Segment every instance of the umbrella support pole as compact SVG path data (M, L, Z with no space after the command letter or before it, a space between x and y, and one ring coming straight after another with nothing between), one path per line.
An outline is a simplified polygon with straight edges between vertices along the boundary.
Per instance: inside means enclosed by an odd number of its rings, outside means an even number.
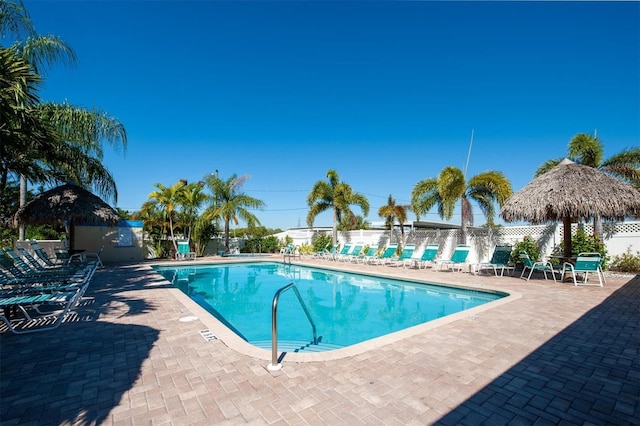
M572 244L571 233L571 217L563 217L563 243L564 253L563 253L565 257L571 257L572 253L572 249L571 244Z

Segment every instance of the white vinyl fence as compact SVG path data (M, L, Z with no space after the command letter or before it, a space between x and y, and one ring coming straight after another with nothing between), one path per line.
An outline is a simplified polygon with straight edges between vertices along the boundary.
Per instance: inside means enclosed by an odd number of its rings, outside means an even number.
M496 244L509 244L514 245L528 235L537 241L543 254L548 256L557 245L563 244L563 228L562 224L542 225L506 226L494 229L482 228L468 228L468 244L472 247L468 260L472 262L486 261L491 255ZM604 223L603 228L604 240L608 253L611 257L623 254L629 251L633 254L640 252L640 222L621 222L619 223ZM415 229L410 231L405 231L405 243L415 243L419 252L429 243L440 243L440 256L445 258L451 255L455 246L460 240L460 229L429 230ZM383 247L390 242L399 243L401 239L401 234L399 230L394 230L391 236L389 230L357 230L337 233L340 245L347 243L361 243L365 245ZM316 230L305 228L299 228L288 230L275 236L283 241L287 236L292 238L294 245L310 244L317 233L331 235L331 230L324 229ZM585 232L590 235L593 231L593 224L581 224ZM572 233L576 231L579 225L573 224Z

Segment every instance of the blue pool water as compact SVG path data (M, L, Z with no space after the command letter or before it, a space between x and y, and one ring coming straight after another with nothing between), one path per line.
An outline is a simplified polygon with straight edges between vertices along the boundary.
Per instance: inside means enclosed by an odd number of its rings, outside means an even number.
M271 348L271 314L273 297L277 290L291 283L295 283L314 321L323 346L328 349L348 346L455 313L499 299L505 295L395 280L323 269L276 263L257 262L219 265L175 266L158 266L154 269L209 312L247 341L257 346ZM287 291L281 295L278 306L278 342L311 342L312 329L293 291Z

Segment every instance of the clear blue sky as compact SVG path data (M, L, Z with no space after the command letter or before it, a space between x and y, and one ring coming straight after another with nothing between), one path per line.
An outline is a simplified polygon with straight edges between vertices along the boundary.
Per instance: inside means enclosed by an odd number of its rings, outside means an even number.
M168 186L183 178L193 182L218 169L221 177L250 174L243 190L267 203L266 210L255 212L264 226L275 228L305 226L307 212L306 197L316 180L325 180L327 169L334 169L354 190L367 195L371 205L369 220L380 221L377 212L391 194L399 203L409 204L412 187L422 179L436 176L446 165L465 166L472 128L475 133L467 176L490 170L503 171L517 191L532 179L535 169L546 160L564 156L569 141L577 132L596 133L605 145L605 157L640 143L640 2L333 2L99 1L25 1L38 32L59 35L75 49L80 61L75 68L54 67L47 75L41 99L87 107L98 106L125 123L130 143L126 154L106 150L105 165L115 176L119 190L118 207L137 211L158 182ZM331 214L318 215L315 226L331 225ZM420 219L439 221L435 209ZM476 206L476 225L486 222Z

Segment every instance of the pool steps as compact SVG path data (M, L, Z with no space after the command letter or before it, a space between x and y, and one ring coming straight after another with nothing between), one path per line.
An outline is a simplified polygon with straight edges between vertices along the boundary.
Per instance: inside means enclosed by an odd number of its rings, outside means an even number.
M343 348L343 346L319 342L316 346L306 341L300 341L282 340L278 339L278 351L281 352L323 352ZM270 340L266 340L262 341L255 341L249 342L254 346L270 350L272 349L271 342Z

